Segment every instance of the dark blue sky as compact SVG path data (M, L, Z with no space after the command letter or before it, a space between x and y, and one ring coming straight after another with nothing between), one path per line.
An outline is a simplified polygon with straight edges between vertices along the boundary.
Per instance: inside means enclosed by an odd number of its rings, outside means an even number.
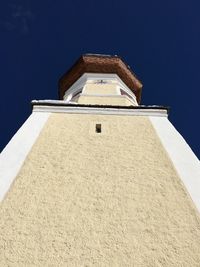
M65 0L44 0L40 1L16 0L0 0L0 31L1 35L0 50L0 76L1 86L0 117L1 122L0 137L0 152L31 112L30 100L35 99L57 99L57 82L59 78L75 61L82 53L93 53L116 54L121 56L128 63L144 85L142 97L142 104L166 105L171 107L169 119L184 137L198 157L200 158L200 144L199 140L200 132L199 120L200 76L200 1L172 0L165 1L159 0L131 0L117 1L103 0L99 1L75 0L71 1Z

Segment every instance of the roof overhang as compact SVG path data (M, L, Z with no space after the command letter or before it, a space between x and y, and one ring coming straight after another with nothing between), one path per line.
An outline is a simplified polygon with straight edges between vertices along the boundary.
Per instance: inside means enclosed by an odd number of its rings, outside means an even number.
M72 85L74 83L85 73L114 73L118 75L121 79L130 89L135 95L138 103L140 103L141 97L142 83L137 79L135 75L131 70L129 66L118 56L102 55L87 54L81 56L71 68L60 78L59 83L59 99L63 99L65 93Z

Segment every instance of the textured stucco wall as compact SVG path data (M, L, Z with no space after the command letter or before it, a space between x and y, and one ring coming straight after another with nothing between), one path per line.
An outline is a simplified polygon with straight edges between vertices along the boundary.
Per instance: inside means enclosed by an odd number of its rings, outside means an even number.
M107 84L103 83L101 84L97 84L91 83L93 84L87 84L84 88L84 94L93 94L91 95L100 94L108 95L111 94L118 94L117 85L116 83L112 84Z
M137 116L119 116L54 114L49 119L10 190L0 207L0 266L146 266L186 266L200 266L200 224L197 212L160 142L148 118ZM102 134L95 133L95 123L102 123Z
M80 104L93 104L106 105L110 105L112 102L112 105L127 106L133 105L131 101L129 101L128 97L124 96L119 96L121 95L115 96L83 96L83 95L79 97L78 102Z

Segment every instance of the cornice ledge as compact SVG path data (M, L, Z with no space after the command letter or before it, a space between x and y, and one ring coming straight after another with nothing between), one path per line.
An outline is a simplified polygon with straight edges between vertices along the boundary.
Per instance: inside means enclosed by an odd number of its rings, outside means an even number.
M109 106L103 105L105 106L97 105L86 105L74 103L66 103L65 101L39 100L40 101L35 100L31 102L33 107L33 112L40 112L57 113L61 113L84 114L91 114L114 115L118 115L141 116L149 116L168 117L168 109L167 107L155 106L135 106L137 107L129 106Z

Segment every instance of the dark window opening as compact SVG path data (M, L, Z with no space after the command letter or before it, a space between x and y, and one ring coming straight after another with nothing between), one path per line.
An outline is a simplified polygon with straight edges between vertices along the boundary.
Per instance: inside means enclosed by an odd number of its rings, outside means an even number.
M81 93L82 91L82 89L78 90L75 94L74 92L73 98L74 97Z
M83 89L79 90L75 93L73 94L72 98L73 100L79 96L82 91L82 90Z
M96 124L96 133L101 133L101 124Z
M121 89L120 88L121 95L125 95L129 97L130 98L132 98L132 96L127 93Z

